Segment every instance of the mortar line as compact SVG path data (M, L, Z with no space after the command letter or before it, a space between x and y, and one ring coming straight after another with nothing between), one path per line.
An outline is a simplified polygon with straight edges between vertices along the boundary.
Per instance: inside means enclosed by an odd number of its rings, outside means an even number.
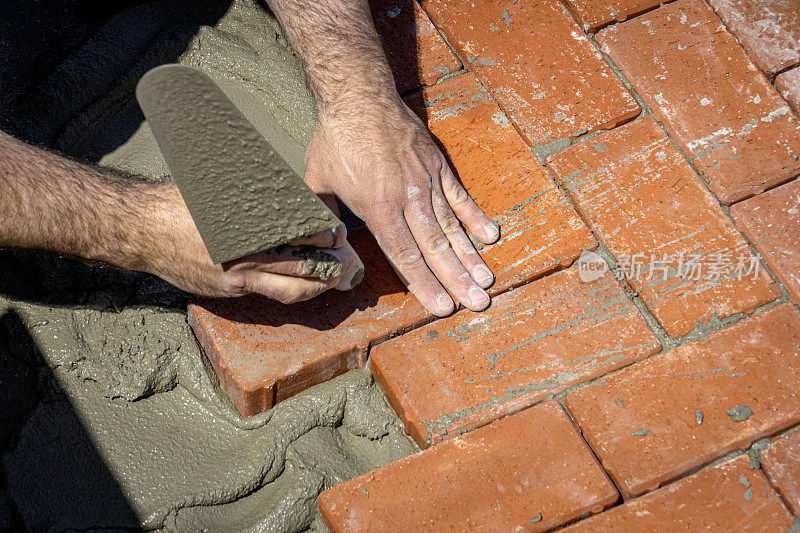
M575 430L594 458L600 468L608 480L617 492L617 499L615 503L604 509L599 513L593 514L589 516L594 516L625 503L623 493L618 484L611 475L605 468L597 452L591 445L579 424L567 407L563 400L555 400L566 415ZM580 518L567 523L574 523L584 518Z

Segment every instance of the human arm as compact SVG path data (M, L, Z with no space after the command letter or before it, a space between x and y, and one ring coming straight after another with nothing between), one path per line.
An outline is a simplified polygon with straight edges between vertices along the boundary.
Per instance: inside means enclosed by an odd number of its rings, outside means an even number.
M365 0L266 0L278 17L292 46L302 62L318 108L318 123L306 154L306 182L320 194L334 194L368 225L398 274L426 308L440 317L453 311L453 302L445 288L469 309L480 310L489 305L489 297L483 289L491 285L493 277L461 226L461 221L483 243L493 243L499 236L498 228L478 207L459 182L422 122L405 104L398 94Z
M324 281L304 277L307 262L292 255L290 248L263 252L223 265L213 264L174 182L153 183L86 164L28 145L0 131L0 247L41 250L71 255L132 270L152 273L186 291L205 296L237 296L254 291L285 303L308 299L338 284L340 277ZM338 248L327 251L341 260L346 275L358 259L341 232L327 232L302 240L305 244Z

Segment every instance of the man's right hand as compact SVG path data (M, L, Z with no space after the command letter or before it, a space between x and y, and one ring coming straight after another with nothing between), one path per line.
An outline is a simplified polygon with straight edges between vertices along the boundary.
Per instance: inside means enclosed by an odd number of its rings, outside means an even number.
M168 231L156 231L158 242L153 243L152 263L145 269L181 289L194 294L211 297L236 297L251 293L257 293L286 304L308 300L331 288L348 290L363 265L355 252L346 239L346 230L342 224L336 231L325 231L312 236L295 240L290 245L260 252L220 265L213 264L193 221L177 189L173 187L164 194L162 215L157 217ZM325 280L311 277L308 260L294 253L299 245L313 246L338 259L342 266L341 275Z

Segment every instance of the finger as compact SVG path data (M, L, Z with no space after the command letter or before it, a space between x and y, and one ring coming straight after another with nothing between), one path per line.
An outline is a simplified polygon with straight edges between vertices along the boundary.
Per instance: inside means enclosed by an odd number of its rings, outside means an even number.
M310 236L302 237L292 240L287 244L294 246L307 245L319 248L340 248L346 240L347 236L347 231L345 225L341 224L334 229L322 231Z
M361 260L349 242L345 242L343 246L335 250L330 251L331 254L338 258L342 266L340 281L335 287L337 290L344 291L352 289L362 281L364 277L364 266Z
M484 290L476 284L471 275L460 261L453 250L447 237L436 219L431 201L431 191L415 191L410 195L405 214L406 220L411 232L421 251L425 261L440 282L466 307L474 311L479 311L487 308L491 300Z
M304 301L312 298L339 284L339 278L332 278L326 281L288 276L266 272L262 272L253 270L247 274L245 287L248 292L257 293L285 304L289 304Z
M433 314L441 317L449 315L454 309L454 302L436 278L428 267L406 222L403 218L385 220L384 225L376 227L374 231L375 237L398 276L426 309Z
M473 280L481 287L486 289L494 282L494 275L483 260L466 234L452 210L439 190L434 190L433 197L433 209L438 223L449 240L458 259L471 275Z
M498 226L480 209L455 176L445 160L441 172L443 192L448 203L459 220L463 222L466 227L483 242L487 244L493 243L499 239L500 233Z

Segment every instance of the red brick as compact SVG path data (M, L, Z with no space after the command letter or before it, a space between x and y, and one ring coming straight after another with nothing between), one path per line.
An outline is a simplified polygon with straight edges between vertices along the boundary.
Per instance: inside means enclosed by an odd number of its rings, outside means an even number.
M748 469L749 459L745 454L737 458L702 471L576 524L566 529L570 533L598 531L717 531L786 531L792 523L792 518L761 472Z
M757 260L730 221L659 126L651 118L646 117L558 153L548 161L558 180L564 185L579 211L595 233L619 260L629 282L671 336L681 336L691 332L699 322L740 312L753 312L757 306L778 298L780 291L760 265L749 275L733 274L739 259L748 267ZM680 264L692 260L704 270L693 273L681 269Z
M461 69L462 65L455 55L448 47L416 0L379 0L369 2L376 29L381 37L384 50L395 78L398 91L403 92L425 85L431 85L444 75Z
M753 244L780 281L786 286L794 303L800 306L800 180L796 180L731 207L731 214L737 226Z
M284 399L364 363L369 342L408 328L425 320L428 314L395 275L366 228L361 228L349 233L349 240L363 261L366 273L364 281L349 292L329 291L310 301L293 304L289 306L255 295L236 299L207 300L189 306L189 322L219 378L222 387L242 415L247 416L266 410Z
M767 75L772 76L777 72L800 63L800 0L770 0L766 1L738 0L708 0L710 4L731 32L739 41L753 60Z
M771 442L769 448L761 454L763 468L772 483L783 497L795 515L800 516L800 431L795 431L790 434L776 439Z
M701 0L681 0L599 33L597 40L640 93L656 118L664 124L718 197L726 205L786 181L800 171L800 124L785 102L747 57L744 51L710 8Z
M437 26L442 29L450 42L467 62L467 66L483 79L502 108L519 128L527 142L535 146L566 137L573 137L585 132L612 127L639 114L639 106L598 53L564 7L558 1L532 0L524 2L456 0L424 0L423 5Z
M596 247L596 241L567 200L498 107L479 80L473 74L464 74L435 86L408 100L411 107L416 110L439 143L464 186L487 215L500 223L502 237L495 245L482 247L481 254L496 276L495 283L488 292L493 295L542 275L560 266L568 266L586 248Z
M607 471L625 495L639 495L729 452L744 449L754 441L800 422L800 368L797 364L800 354L800 317L791 305L784 304L709 336L707 340L694 342L635 364L567 396L566 404Z
M633 305L610 274L590 283L580 281L576 267L537 281L495 299L488 311L478 314L466 310L376 347L371 352L371 369L384 389L391 404L404 421L407 432L422 448L529 406L551 394L583 381L592 379L657 352L660 346Z
M800 66L777 76L775 80L775 85L796 113L800 113Z
M617 493L568 419L557 404L549 403L532 408L329 489L319 496L318 507L331 532L386 531L544 531L588 513L598 512L618 499Z
M628 18L647 11L660 5L661 0L567 0L567 6L586 32L593 32L613 22L622 22Z

